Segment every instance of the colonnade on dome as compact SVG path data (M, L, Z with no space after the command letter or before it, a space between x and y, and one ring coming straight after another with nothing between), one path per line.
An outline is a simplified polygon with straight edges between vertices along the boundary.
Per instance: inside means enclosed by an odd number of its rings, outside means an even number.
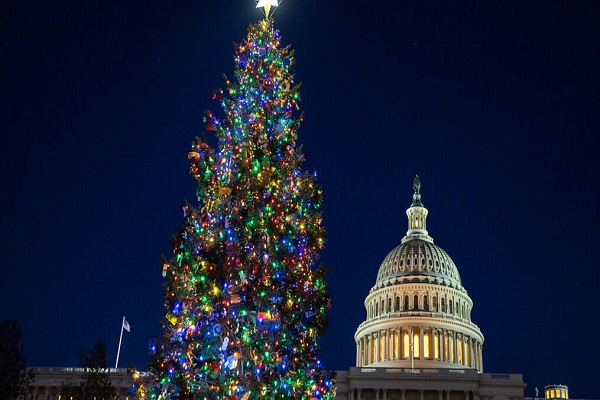
M381 330L361 336L357 343L357 353L356 366L388 365L397 361L403 362L404 366L413 365L424 366L424 362L434 362L438 367L444 363L453 364L482 371L483 367L482 358L482 344L479 339L460 332L439 328L433 328L426 326L403 326Z

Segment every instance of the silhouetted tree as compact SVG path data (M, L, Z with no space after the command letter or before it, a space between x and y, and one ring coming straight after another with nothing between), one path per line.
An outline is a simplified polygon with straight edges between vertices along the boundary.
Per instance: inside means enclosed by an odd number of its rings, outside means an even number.
M79 400L90 400L95 399L99 400L106 399L112 399L115 395L115 388L113 387L108 374L108 367L106 359L106 348L104 342L101 340L94 344L90 350L81 350L78 355L80 367L84 368L83 380L79 385L67 384L63 383L61 390L61 395L66 396L71 396Z
M24 346L21 339L21 331L16 320L11 321L7 319L0 324L0 387L3 399L13 400L26 395L28 387L32 382L34 377L32 372L26 370L26 358L24 354Z

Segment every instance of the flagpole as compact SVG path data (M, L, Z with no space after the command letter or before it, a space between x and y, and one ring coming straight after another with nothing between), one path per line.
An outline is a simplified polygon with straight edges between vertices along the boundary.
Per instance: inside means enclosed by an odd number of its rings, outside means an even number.
M125 320L125 316L124 315L121 327L120 337L119 342L117 355L116 359L115 368L116 370L118 367L118 362L120 353L120 349L122 341L123 332Z
M410 346L411 364L411 372L415 373L414 372L414 336L413 329L411 326L411 328L410 335L411 333L410 342Z

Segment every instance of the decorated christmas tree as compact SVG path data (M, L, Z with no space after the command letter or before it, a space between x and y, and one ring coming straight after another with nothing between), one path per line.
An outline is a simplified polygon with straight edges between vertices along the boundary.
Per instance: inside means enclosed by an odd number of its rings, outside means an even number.
M329 299L322 268L317 266L318 253L323 247L325 233L321 216L322 194L314 175L302 171L303 157L297 141L297 134L302 117L299 112L299 86L293 82L294 52L280 45L280 37L265 6L267 18L249 27L246 39L236 47L234 80L225 79L227 89L214 92L212 96L222 106L222 117L207 111L204 118L206 131L216 134L219 148L213 150L204 139L196 139L189 153L190 173L197 181L197 204L185 204L183 224L172 239L174 255L164 262L166 314L162 323L164 334L153 347L152 371L157 378L153 388L140 388L140 397L183 399L328 399L334 396L330 374L321 368L319 340L326 328Z

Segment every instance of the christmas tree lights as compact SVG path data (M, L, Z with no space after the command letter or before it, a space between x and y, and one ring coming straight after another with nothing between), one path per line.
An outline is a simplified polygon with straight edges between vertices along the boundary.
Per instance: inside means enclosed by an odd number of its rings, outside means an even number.
M226 91L217 90L211 95L224 111L222 119L208 111L204 118L205 129L218 137L218 149L214 150L202 139L196 139L188 154L190 173L196 180L198 205L185 204L183 223L172 239L173 257L163 263L166 314L162 323L164 334L153 347L152 367L157 380L154 388L141 387L137 394L142 398L213 399L243 400L254 399L331 399L334 394L333 381L321 367L319 339L326 329L329 300L323 268L315 266L325 238L321 215L322 194L314 175L302 171L303 156L297 144L297 134L302 117L299 112L299 86L293 82L294 53L290 48L281 46L279 33L274 29L272 19L265 19L249 27L246 39L236 47L234 80L225 79Z

